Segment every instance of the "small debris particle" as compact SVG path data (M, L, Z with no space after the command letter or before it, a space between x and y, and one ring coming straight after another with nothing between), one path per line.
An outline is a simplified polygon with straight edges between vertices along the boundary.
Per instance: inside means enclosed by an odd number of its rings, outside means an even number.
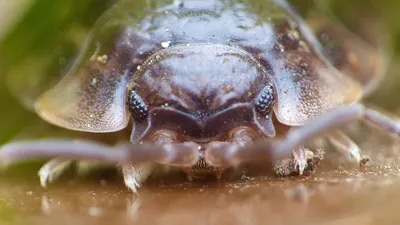
M170 46L171 42L172 41L168 41L164 42L161 42L161 46L164 48L168 48Z
M233 87L230 85L225 85L223 88L223 89L225 93L229 93L233 91Z
M243 172L240 179L243 180L249 180L252 179Z
M93 85L96 85L97 81L97 79L95 78L93 78L91 84L91 85L95 86Z
M108 59L108 55L101 55L103 56L99 56L95 59L100 63L105 64L107 63L109 58Z
M366 164L370 161L370 158L368 157L363 157L360 161L360 165L361 169L365 169Z

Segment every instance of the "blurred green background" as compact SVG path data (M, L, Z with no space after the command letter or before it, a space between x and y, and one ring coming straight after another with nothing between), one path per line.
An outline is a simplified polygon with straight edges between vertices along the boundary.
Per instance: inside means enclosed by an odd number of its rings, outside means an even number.
M34 124L39 120L30 110L34 99L58 80L67 69L73 59L76 55L90 28L99 16L117 0L20 0L14 1L0 0L0 137L0 143L7 141ZM398 110L398 89L400 81L398 71L398 54L400 50L400 17L397 13L400 9L400 1L394 0L353 0L349 1L341 0L317 0L318 5L312 0L292 0L302 13L306 13L317 5L325 7L351 28L368 31L371 22L379 24L384 28L380 33L372 32L375 38L387 40L386 46L391 57L391 65L387 78L383 81L381 86L369 100L378 104L382 107L392 111Z
M60 78L77 53L91 27L96 20L114 1L110 0L87 0L83 1L73 0L20 0L16 1L0 0L0 100L1 104L0 111L0 143L4 142L21 132L28 126L36 122L37 117L30 111L35 98Z

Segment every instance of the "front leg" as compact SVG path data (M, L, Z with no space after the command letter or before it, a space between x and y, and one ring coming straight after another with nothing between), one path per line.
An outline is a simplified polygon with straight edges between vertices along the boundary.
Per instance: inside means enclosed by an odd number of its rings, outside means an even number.
M80 176L86 176L88 173L96 171L100 169L104 169L111 168L111 165L102 162L98 162L85 160L77 160L61 158L54 158L47 162L42 166L38 172L38 175L40 179L41 186L45 188L50 184L56 181L70 169L75 163L76 173Z
M143 163L133 164L129 162L122 165L122 171L125 184L129 189L136 193L141 184L149 178L156 167L158 163L170 165L170 163L164 160L165 161L151 162L147 162ZM162 130L155 133L149 141L153 145L156 147L161 147L171 150L170 155L167 154L167 159L169 156L173 156L173 152L179 148L186 149L184 148L196 150L198 145L192 142L181 143L177 143L178 141L175 133L170 131Z
M314 172L317 167L322 160L324 156L324 152L321 150L317 150L315 153L308 149L302 146L297 148L292 151L292 156L278 161L273 164L273 169L275 173L280 176L303 175L304 172L308 174Z
M40 179L41 186L43 187L47 187L49 183L51 183L58 179L61 175L65 173L65 171L69 169L72 165L74 161L69 159L55 158L54 158L43 165L38 172L38 175Z
M140 187L142 183L146 181L153 171L154 167L156 166L155 163L143 163L135 165L132 164L132 163L122 164L122 171L125 184L129 189L135 193L137 193L137 192Z
M354 141L340 130L334 130L327 135L327 137L330 143L334 146L336 150L344 155L351 162L356 162L360 167L364 167L364 166L368 161L369 163L369 158L367 157L361 157L360 151L361 153L361 151L359 147L356 143L352 142Z
M140 187L151 175L155 167L157 166L156 163L142 163L134 165L131 163L127 163L122 165L122 171L125 184L130 190L136 193ZM163 131L159 131L151 138L150 142L154 144L159 146L165 144L176 143L176 137L173 132Z

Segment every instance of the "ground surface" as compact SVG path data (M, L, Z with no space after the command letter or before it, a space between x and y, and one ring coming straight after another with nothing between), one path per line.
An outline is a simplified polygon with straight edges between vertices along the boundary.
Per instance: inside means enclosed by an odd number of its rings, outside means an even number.
M308 177L278 178L271 176L242 177L228 181L218 182L214 180L190 183L181 178L169 180L164 178L154 180L142 188L138 197L127 190L119 179L96 177L89 180L84 178L61 181L47 189L41 188L35 176L20 179L15 176L2 177L0 184L0 224L15 224L108 224L273 224L322 224L327 225L356 224L399 224L398 206L400 201L400 164L397 156L398 149L396 141L384 141L392 145L381 146L377 144L371 149L379 149L386 153L382 155L379 151L369 152L373 162L363 171L350 166L335 165L335 155L328 155L321 168L313 175Z

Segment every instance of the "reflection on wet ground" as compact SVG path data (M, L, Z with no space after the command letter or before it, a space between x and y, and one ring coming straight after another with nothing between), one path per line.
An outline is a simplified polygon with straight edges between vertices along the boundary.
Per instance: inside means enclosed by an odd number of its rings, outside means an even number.
M35 176L27 180L13 176L13 179L2 177L0 185L0 223L13 224L132 224L294 224L320 224L327 225L356 224L398 224L400 217L396 210L400 201L400 164L398 143L383 147L378 144L370 148L375 150L369 153L373 161L363 172L354 167L333 165L337 160L336 156L328 154L323 166L313 175L308 177L278 178L271 176L260 176L254 177L240 176L237 180L219 182L211 181L190 183L180 178L167 182L165 179L151 182L142 188L139 196L135 196L126 189L120 180L110 179L83 179L59 182L48 189L41 188Z
M212 224L346 224L393 224L400 220L400 216L397 212L397 205L400 200L400 184L397 170L385 173L361 173L353 171L352 173L336 171L327 173L321 173L309 178L279 179L265 177L234 182L218 185L190 184L150 186L142 189L139 196L134 196L122 186L103 181L97 185L70 183L63 187L59 184L49 190L44 190L37 185L24 181L2 182L0 191L2 208L9 210L9 214L3 212L2 218L3 222L12 222L16 224L20 222L28 222L32 224Z

